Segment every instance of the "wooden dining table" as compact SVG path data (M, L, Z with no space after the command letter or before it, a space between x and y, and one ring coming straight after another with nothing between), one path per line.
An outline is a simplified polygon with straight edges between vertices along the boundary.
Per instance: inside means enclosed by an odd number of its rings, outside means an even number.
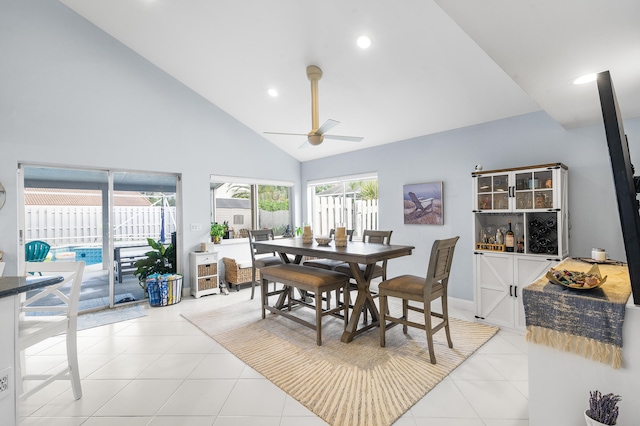
M351 272L357 283L358 289L357 295L348 324L341 338L341 342L348 343L357 335L379 325L379 312L374 302L370 289L371 280L375 264L382 261L400 257L410 255L415 247L402 245L392 245L375 243L351 241L344 247L336 247L333 240L327 245L318 245L315 241L305 244L301 238L283 238L274 240L262 241L253 241L254 246L260 250L277 252L285 263L294 263L299 264L305 256L337 260L349 263ZM364 309L368 309L372 320L358 329L359 322ZM367 265L364 272L360 269L359 264ZM287 255L295 255L293 260Z

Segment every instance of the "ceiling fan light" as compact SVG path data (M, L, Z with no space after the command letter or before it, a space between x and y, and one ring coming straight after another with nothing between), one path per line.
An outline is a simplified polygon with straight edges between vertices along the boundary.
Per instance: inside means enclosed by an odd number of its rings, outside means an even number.
M365 35L361 35L363 36L358 37L357 42L358 47L362 49L366 49L370 47L372 43L372 41L370 37Z
M583 84L595 81L597 77L597 73L593 73L585 75L584 75L573 80L573 84L577 85L582 84Z
M323 137L324 136L315 134L316 135L310 135L308 136L308 140L311 145L316 146L322 143L323 141Z

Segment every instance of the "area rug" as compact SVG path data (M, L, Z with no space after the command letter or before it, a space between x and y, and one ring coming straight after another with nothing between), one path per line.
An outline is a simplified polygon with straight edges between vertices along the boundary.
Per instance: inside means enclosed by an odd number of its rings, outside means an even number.
M147 316L146 310L140 305L132 305L134 306L129 306L103 310L97 312L82 314L78 315L78 322L77 329L82 330L100 326Z
M369 426L390 425L497 332L499 328L450 318L453 349L448 348L444 331L438 332L434 337L436 365L430 363L425 334L421 330L409 328L409 335L403 334L401 325L387 330L386 347L381 349L379 342L379 329L375 328L358 336L348 344L340 342L343 326L342 322L335 318L324 317L322 346L316 346L315 331L280 316L270 314L262 321L259 301L253 300L211 311L183 313L184 317L248 365L260 373L329 424L341 426L365 425ZM314 310L299 308L295 314L308 316L307 320L313 321ZM400 307L391 305L391 311L394 315Z

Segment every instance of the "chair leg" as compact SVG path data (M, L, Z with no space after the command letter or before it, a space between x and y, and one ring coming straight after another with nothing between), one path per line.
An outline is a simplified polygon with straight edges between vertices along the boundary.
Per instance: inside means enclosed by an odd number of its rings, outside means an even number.
M385 348L386 342L386 322L387 300L387 296L379 295L380 311L380 346Z
M82 398L82 391L79 370L77 347L77 333L68 331L66 337L66 346L69 370L69 374L72 386L74 397L77 400ZM77 328L77 324L71 328Z
M446 295L444 295L441 300L442 310L443 320L445 323L445 331L448 343L448 348L453 348L453 345L450 333L450 329L448 317L448 304Z
M408 320L408 300L406 299L402 299L402 312L403 318L404 320ZM403 333L406 334L408 333L408 326L405 324L403 324Z
M314 294L315 299L316 299L315 303L316 313L316 323L317 341L317 345L321 347L322 341L321 337L322 325L322 292L319 291ZM328 294L330 292L327 292L327 296Z
M350 299L350 295L348 291L346 291L347 287L346 286L343 290L344 295L345 293L345 298L343 306L344 308L344 331L345 329L346 331L349 320L349 311ZM337 301L338 299L338 294L337 296ZM339 291L338 289L337 294Z
M436 364L436 360L434 351L433 338L432 325L431 310L431 306L429 301L424 301L424 312L425 328L428 346L431 364Z
M267 294L267 285L265 282L266 280L262 279L263 282L261 286L261 301L262 319L266 319L266 310L265 306L266 306L268 301ZM252 284L252 293L253 291L253 285L255 284L255 280Z
M252 284L251 299L255 298L254 297L255 288L256 282L256 269L254 266L252 269Z

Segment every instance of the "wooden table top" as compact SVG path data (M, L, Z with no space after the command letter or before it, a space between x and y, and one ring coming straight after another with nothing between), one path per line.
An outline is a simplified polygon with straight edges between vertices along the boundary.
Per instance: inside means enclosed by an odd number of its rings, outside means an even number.
M381 261L404 256L412 254L413 246L380 244L376 243L367 243L355 241L351 241L344 247L335 247L335 242L333 241L326 246L318 245L316 240L309 244L303 243L301 238L284 238L280 239L263 241L253 241L254 246L263 250L271 250L290 254L323 258L343 261L353 263L371 264Z

